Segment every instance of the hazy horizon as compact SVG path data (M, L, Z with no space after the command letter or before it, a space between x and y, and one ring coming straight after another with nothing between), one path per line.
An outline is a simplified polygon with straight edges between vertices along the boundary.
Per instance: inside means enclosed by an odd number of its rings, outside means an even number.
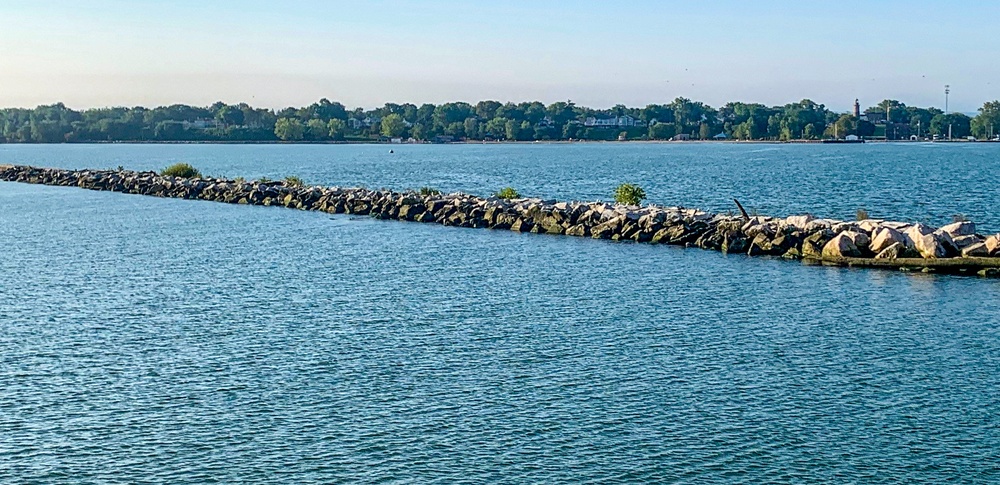
M1000 5L942 6L929 1L843 2L835 8L776 1L747 5L731 0L695 5L645 0L622 6L593 1L558 1L540 5L518 2L486 7L446 1L404 2L380 0L365 3L301 1L281 5L253 0L230 6L183 0L174 2L102 0L81 5L61 0L44 3L15 0L0 8L0 40L6 48L0 59L0 107L30 107L60 102L77 109L111 106L207 105L219 101L277 109L311 104L322 97L367 109L390 102L415 104L481 100L554 102L570 99L581 105L602 109L618 104L641 106L685 97L718 106L734 100L780 106L806 97L837 111L848 111L857 97L864 109L890 97L911 105L944 108L944 84L951 84L950 111L973 113L985 102L1000 97L1000 65L979 61L992 57L993 28L1000 20Z

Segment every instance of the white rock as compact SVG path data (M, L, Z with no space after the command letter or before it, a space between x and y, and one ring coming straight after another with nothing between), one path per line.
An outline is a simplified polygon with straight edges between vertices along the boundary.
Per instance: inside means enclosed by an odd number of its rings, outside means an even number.
M947 257L949 252L944 239L938 234L933 234L920 235L913 239L915 249L919 252L922 257L926 259L934 259Z
M861 252L849 236L845 233L841 233L836 236L825 245L822 251L822 257L827 258L854 257L861 257Z
M943 226L939 230L947 233L952 237L972 235L976 234L976 227L974 223L970 221L961 221Z
M911 248L916 248L916 241L922 237L933 233L933 228L922 224L914 224L906 227L902 232L903 235L906 239L906 245Z
M1000 234L996 234L987 238L984 242L988 251L991 256L994 256L1000 254Z
M804 230L815 218L807 214L808 215L791 216L787 217L780 226L784 227L793 227L800 230Z
M869 234L874 234L881 226L884 221L881 220L871 219L861 221L857 224L859 228Z
M877 254L897 243L904 245L906 245L906 238L898 231L889 227L883 227L878 229L870 245L871 251Z

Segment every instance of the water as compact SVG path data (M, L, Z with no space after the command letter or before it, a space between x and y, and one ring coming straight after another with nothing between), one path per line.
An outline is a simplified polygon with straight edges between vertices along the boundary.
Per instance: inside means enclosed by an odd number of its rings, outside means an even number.
M169 483L494 482L994 482L1000 479L1000 285L994 280L819 267L698 250L441 226L0 182L0 483ZM384 147L158 146L0 147L0 160L51 166L157 167L182 158L219 175L300 174L312 182L401 186L432 185L481 193L508 184L551 197L589 199L628 166L732 159L727 166L670 174L653 166L658 201L687 190L706 204L725 204L725 187L752 163L811 166L813 158L841 153L838 171L814 169L806 175L778 169L788 181L823 175L827 191L867 200L866 160L882 157L906 183L884 187L885 193L906 193L920 176L902 167L923 148L913 146L831 147L590 145L582 146L401 147L387 160ZM993 175L990 146L940 147L940 163L979 171L964 188L985 193ZM743 197L769 199L781 213L805 203L836 214L821 201L758 190ZM997 216L989 202L946 197L954 210ZM767 161L753 162L759 149L778 148ZM917 218L930 208L900 204ZM426 161L403 168L403 159ZM634 179L652 187L653 177Z

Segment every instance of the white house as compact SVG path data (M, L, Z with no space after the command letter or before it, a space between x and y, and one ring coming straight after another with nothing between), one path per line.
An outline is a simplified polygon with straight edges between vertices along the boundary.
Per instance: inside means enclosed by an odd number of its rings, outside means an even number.
M589 117L584 120L584 125L590 127L626 127L645 126L645 123L629 115L626 115L618 117L604 118Z

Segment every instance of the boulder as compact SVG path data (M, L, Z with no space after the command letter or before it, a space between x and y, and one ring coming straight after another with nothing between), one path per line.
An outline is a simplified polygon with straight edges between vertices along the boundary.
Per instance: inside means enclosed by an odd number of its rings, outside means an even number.
M864 251L868 250L871 243L871 240L867 233L856 231L847 231L840 233L851 240L859 250Z
M861 257L862 253L851 238L850 231L837 235L826 243L823 248L821 254L823 258Z
M988 251L990 256L996 256L1000 255L1000 234L996 234L986 238L984 242Z
M589 235L588 227L584 224L578 224L567 228L565 234L571 236L585 237Z
M801 249L801 254L803 258L821 259L823 250L828 241L834 237L833 232L828 229L824 229L815 232L806 237L803 241Z
M803 229L805 232L812 233L825 229L829 229L833 226L833 222L829 220L825 219L815 219L808 222Z
M875 259L896 259L902 256L907 249L905 245L901 242L895 242L876 254Z
M799 230L804 230L815 218L807 214L808 215L791 216L787 217L780 225L782 227L792 227Z
M953 238L960 236L974 235L976 232L976 225L970 221L961 221L942 226L939 230L949 234Z
M983 238L977 235L965 235L963 236L953 237L953 241L958 250L962 250L974 244L983 242Z
M978 242L968 246L962 249L962 257L989 257L989 251L986 246L986 244L982 242Z
M518 218L510 227L510 231L521 232L527 232L531 231L533 224L530 222L520 218Z
M946 255L945 257L955 257L960 255L961 251L957 246L949 233L938 230L933 233L933 234L940 244L944 247Z
M747 251L748 241L741 233L737 232L727 234L724 238L720 249L724 254L733 253L741 253Z
M609 239L618 232L622 225L625 217L619 216L610 219L603 223L597 225L591 228L591 237L598 239Z
M759 233L751 241L748 248L747 254L751 256L764 255L770 254L773 247L771 239L767 234Z
M906 241L905 236L898 231L889 227L883 227L876 231L869 247L873 253L878 254L894 244L900 244L905 245Z
M985 268L976 273L980 276L988 278L1000 278L1000 268Z
M861 228L857 223L851 222L840 222L832 226L832 230L836 233L849 232L862 232Z
M802 259L802 255L800 251L796 248L792 247L782 255L782 258L790 260L795 260Z
M875 219L869 219L858 222L857 224L860 229L870 235L876 232L881 226L884 221Z
M930 234L909 236L913 238L914 247L924 259L935 259L948 257L949 253L948 243L941 237L937 234Z
M907 238L907 246L914 246L917 239L926 235L932 234L935 231L927 225L919 224L908 225L901 233Z

